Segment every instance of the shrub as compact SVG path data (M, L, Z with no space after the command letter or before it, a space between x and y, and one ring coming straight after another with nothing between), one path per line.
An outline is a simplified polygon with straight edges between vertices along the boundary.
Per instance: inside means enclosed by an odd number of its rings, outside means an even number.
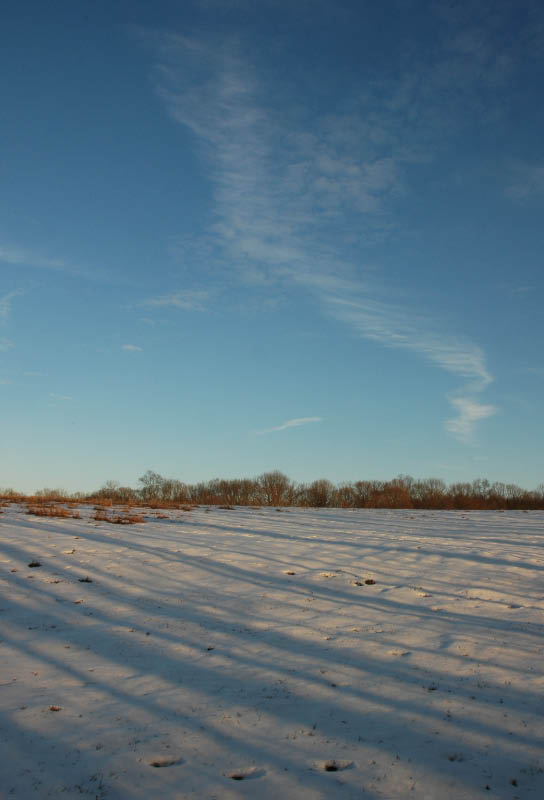
M79 512L61 506L47 505L32 505L27 508L27 514L45 517L53 517L81 519Z
M98 521L107 522L113 524L133 524L146 522L144 518L141 514L124 514L122 513L115 516L107 514L104 510L98 510L95 514L93 518Z

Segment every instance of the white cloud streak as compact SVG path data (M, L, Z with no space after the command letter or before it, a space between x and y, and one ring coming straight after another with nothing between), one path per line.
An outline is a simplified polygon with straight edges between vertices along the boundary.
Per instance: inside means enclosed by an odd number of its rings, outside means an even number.
M172 307L187 311L206 311L208 302L211 296L211 292L207 290L202 290L194 289L190 290L178 291L146 300L143 305L154 307Z
M257 434L261 435L269 433L277 432L311 423L324 422L323 418L319 417L308 417L304 418L295 418L287 421L278 426L267 429L256 431Z
M126 351L135 352L142 352L143 348L139 346L132 344L123 344L122 346L122 350Z
M451 84L470 52L475 58L479 52L470 38L456 40L435 77L424 70L419 78L427 83L424 91L414 75L402 79L393 98L378 82L369 89L371 113L365 114L364 97L357 112L340 112L334 117L297 119L296 115L276 107L246 62L229 45L213 46L182 36L156 34L151 37L158 55L155 77L158 92L173 119L192 131L200 148L214 188L214 219L207 238L209 249L221 251L232 281L254 286L288 285L313 294L327 314L363 337L387 347L410 350L453 376L469 382L464 395L482 392L492 381L482 349L464 336L446 331L442 321L422 316L419 309L382 300L371 271L358 264L358 246L387 237L394 223L388 212L390 200L405 193L404 166L428 160L427 131L434 131L435 141L447 128L447 109L428 104L425 95ZM460 396L451 401L458 416L445 422L446 430L462 442L468 442L477 422L491 415L495 409ZM200 310L205 303L196 290L183 290L146 301L149 305L178 307L185 310ZM467 98L466 80L456 102Z
M9 339L2 337L0 337L0 351L1 351L5 352L14 347L14 343Z
M522 203L534 198L540 200L544 195L544 164L534 164L518 161L510 163L508 167L509 179L505 191L506 196L512 200Z
M471 381L473 389L479 391L484 389L492 380L485 363L485 358L482 350L462 336L449 336L429 329L430 321L422 323L413 312L388 304L367 298L352 300L337 295L323 294L323 300L329 307L331 315L347 324L366 338L379 342L387 347L407 349L419 354L449 373ZM350 295L355 295L357 287L352 285Z
M34 249L0 242L0 264L6 264L23 269L34 269L47 270L62 273L94 282L110 283L113 277L111 272L102 268L88 269L61 259L48 257ZM115 275L115 282L127 283L127 280L119 275Z
M481 420L492 416L498 411L493 405L483 404L473 398L467 397L451 397L450 401L458 414L454 417L447 420L446 427L455 437L464 442L471 442L475 424Z
M65 270L69 268L63 260L47 258L29 249L16 246L4 245L0 244L0 262L2 262L13 265L30 266L40 268L56 270Z
M16 289L0 297L0 321L5 322L8 320L11 309L11 303L14 297L23 295L24 293L22 289Z

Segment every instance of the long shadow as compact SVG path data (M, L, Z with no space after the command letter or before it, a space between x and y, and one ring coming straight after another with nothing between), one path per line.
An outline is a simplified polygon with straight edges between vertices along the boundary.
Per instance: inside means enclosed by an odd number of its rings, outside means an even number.
M308 725L309 706L323 738L340 738L334 714L352 720L341 743L352 746L355 730L378 730L371 742L389 758L394 758L399 748L399 742L382 740L384 714L419 719L421 730L411 728L411 750L424 749L433 726L443 719L443 711L429 705L427 688L421 685L421 679L409 666L395 665L388 679L398 685L397 697L378 697L371 685L388 672L382 661L367 654L355 656L352 650L337 646L334 650L278 630L264 631L253 622L267 622L261 611L248 609L244 623L227 615L218 621L216 615L193 604L185 623L195 626L211 635L228 633L232 645L222 650L219 644L209 653L198 636L160 629L160 624L173 621L172 609L168 604L173 587L181 585L178 578L156 592L157 605L145 609L158 621L151 637L152 646L182 644L195 653L194 658L175 658L163 651L151 673L146 662L146 673L173 683L175 674L182 673L185 687L188 681L201 693L203 684L215 689L208 700L217 704L217 688L225 683L225 669L230 665L227 687L218 694L247 713L255 708L292 726ZM79 618L91 609L96 629L92 632L93 653L119 669L146 660L147 636L144 624L130 623L143 641L136 643L125 635L122 658L117 652L120 638L107 629L119 623L119 618L93 603L88 591L85 605L67 610L64 603L53 606L54 610L43 617L48 636L64 636L64 642L76 642L73 631ZM340 607L350 604L395 616L407 614L418 619L436 620L436 616L421 607L366 595L358 599L350 590L297 584L288 590L292 597L312 597ZM233 581L254 587L286 592L285 580L207 558L183 554L178 560L195 571L204 568L225 582ZM95 676L93 684L123 707L144 711L157 722L166 715L199 735L201 720L166 709L152 696L140 696ZM122 602L137 615L142 613L127 582L113 576L94 564L92 570L96 600ZM275 756L263 734L256 733L243 747L257 763L265 762L279 769L298 770L300 754L294 745ZM82 680L90 676L68 664L65 659L34 646L31 641L12 640L4 633L4 640L33 660ZM503 748L507 759L513 741L523 746L534 744L533 738L516 733L514 737L482 720L471 720L472 730ZM144 555L158 555L158 548L112 534L104 535L97 530L85 531L85 541L132 549ZM315 674L316 664L324 664L329 671L352 670L361 676L356 685L334 688L322 674ZM303 681L304 687L254 703L263 682L269 685L271 675L288 684ZM242 746L233 731L229 734L208 722L205 733L219 746L234 751ZM490 619L449 613L441 617L456 626L469 624L489 630ZM245 640L253 634L260 636L269 650L261 661L245 648ZM510 691L505 707L514 712L520 704L530 706L534 699L530 692ZM34 582L29 592L40 597L44 610L54 591ZM49 567L73 582L74 568L66 570L68 559L57 559ZM225 599L221 590L194 587L211 598L216 609L221 609ZM453 724L451 734L442 738L442 747L455 750L458 731ZM32 612L10 600L9 614L24 616ZM439 685L455 682L453 675L432 671ZM349 712L354 701L369 705L363 723L359 711ZM285 653L304 663L292 676ZM12 544L6 551L13 559L22 559L21 550ZM456 686L456 693L470 705L470 686L462 691ZM494 630L512 631L511 622L506 630L497 620ZM525 636L535 634L518 625L517 630ZM421 690L422 700L413 699L414 690ZM167 551L163 559L172 562L174 553ZM53 534L66 533L53 526L49 529ZM217 528L239 534L240 529ZM187 576L184 586L192 586ZM270 663L270 654L278 659Z
M183 552L166 551L162 557L165 562L177 561L201 569L204 562L208 571L223 579L236 578L254 586L278 589L285 589L284 577L265 575L260 572L217 561L205 555L193 556ZM334 587L319 586L312 584L313 597L341 605L347 603L365 608L381 609L385 613L392 614L401 611L419 618L431 618L436 616L434 612L414 603L408 604L373 595L368 591L358 598L353 592ZM469 623L473 626L507 632L518 630L523 633L540 637L544 630L544 626L533 623L519 623L512 621L493 620L485 616L468 615L442 609L440 618L465 625ZM118 547L127 547L127 542L121 536L108 532L105 537L95 531L85 536L87 540ZM134 538L128 545L129 548L157 558L161 558L161 548L148 546ZM305 595L309 587L299 582L290 586L290 594L295 595ZM457 553L433 551L433 555L438 554L446 557L463 558ZM95 565L93 569L109 581L113 578ZM239 529L233 529L226 527L227 532L239 533ZM260 531L250 532L256 536L260 536ZM53 527L46 527L53 532L59 532ZM214 550L208 542L205 548ZM400 552L412 552L401 547ZM13 558L17 557L16 553L10 552ZM159 534L154 534L154 538L160 539ZM176 539L178 546L183 543ZM400 548L391 548L398 552ZM146 538L150 537L146 530ZM500 562L489 561L496 564Z

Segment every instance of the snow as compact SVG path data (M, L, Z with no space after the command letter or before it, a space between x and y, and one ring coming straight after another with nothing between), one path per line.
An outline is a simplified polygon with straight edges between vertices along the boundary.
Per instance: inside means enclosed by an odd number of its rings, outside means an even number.
M166 520L147 510L145 523L123 526L93 521L91 508L81 507L81 520L33 517L14 504L0 515L0 797L5 798L198 798L259 798L369 798L438 800L544 798L543 631L544 512L441 512L370 510L257 509L168 511Z

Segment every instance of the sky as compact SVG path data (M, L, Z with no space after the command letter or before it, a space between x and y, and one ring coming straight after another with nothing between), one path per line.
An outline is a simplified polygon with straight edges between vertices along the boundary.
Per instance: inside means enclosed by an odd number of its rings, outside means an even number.
M109 479L133 486L147 469L188 482L281 470L297 481L387 479L402 474L463 482L481 476L534 489L542 481L544 359L542 354L544 150L544 8L533 1L339 0L171 0L85 3L6 0L0 33L1 115L0 186L0 487L93 490Z

